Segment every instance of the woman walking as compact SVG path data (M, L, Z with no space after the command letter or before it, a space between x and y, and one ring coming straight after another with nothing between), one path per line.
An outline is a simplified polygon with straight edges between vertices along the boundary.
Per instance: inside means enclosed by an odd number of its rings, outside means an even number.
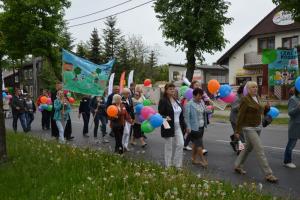
M171 83L165 84L165 90L163 96L159 101L158 110L161 115L168 121L170 127L161 126L161 135L165 140L164 150L165 164L166 167L170 167L174 164L176 168L182 168L183 150L184 141L183 137L183 133L185 129L185 125L183 113L183 110L179 102L174 98L175 90L175 85ZM172 155L173 139L175 139L175 149L176 147L174 158L174 162L172 162Z
M260 166L264 172L266 181L273 183L275 183L279 180L274 176L266 157L264 151L262 143L260 137L259 138L262 128L261 124L262 120L262 116L264 112L269 109L269 105L263 106L260 101L257 94L258 88L257 83L252 81L248 81L246 85L248 91L248 95L242 98L241 101L237 121L235 137L239 139L241 133L243 132L245 139L246 143L245 145L245 149L240 153L235 162L235 171L240 174L245 174L246 172L242 167L247 158L248 154L254 149L258 161Z
M300 139L300 96L299 92L295 87L294 91L294 95L289 99L288 104L288 113L290 117L288 131L288 142L285 150L284 157L284 166L290 168L296 168L296 166L292 161L292 152L294 148L296 145L298 139Z
M60 143L64 143L65 142L64 137L64 131L66 124L69 119L69 114L71 110L71 107L68 100L67 96L65 95L64 94L62 90L59 90L57 93L57 97L54 102L54 109L55 111L53 119L55 120L57 128L58 128L59 132L59 141Z
M125 107L128 114L130 115L131 119L134 119L134 114L133 103L131 97L131 93L130 89L126 88L124 88L122 92L123 97L122 98L122 102ZM125 122L124 130L123 133L122 142L124 150L125 151L129 151L128 146L130 136L131 128L131 124L129 122Z
M115 152L121 154L123 153L123 149L122 140L125 123L125 121L129 122L131 125L132 121L132 120L126 110L126 108L122 103L122 97L118 94L113 95L112 104L116 106L118 110L118 114L114 117L109 118L111 119L112 132L113 131L115 135Z
M189 133L192 143L192 163L195 164L200 164L204 167L208 166L208 162L203 154L203 138L204 130L207 126L207 118L206 116L207 114L205 105L202 99L203 97L203 90L199 88L197 88L193 90L193 100L189 101L185 108L185 113L186 131L188 135ZM198 154L201 160L197 162L197 156Z

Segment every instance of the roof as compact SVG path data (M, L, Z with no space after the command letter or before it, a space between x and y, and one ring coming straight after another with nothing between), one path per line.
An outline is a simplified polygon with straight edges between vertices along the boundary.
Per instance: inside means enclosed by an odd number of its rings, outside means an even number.
M240 47L250 38L254 36L269 34L284 32L296 30L300 30L300 24L299 22L295 22L292 24L283 26L277 25L273 22L273 18L275 14L281 10L278 6L274 9L266 16L255 26L245 35L234 45L220 58L219 58L217 62L218 64L222 64L227 59Z
M202 65L196 65L196 68L194 69L201 69L206 70L204 69L223 70L228 70L228 67L223 65L219 65L215 64L211 65L204 64ZM180 64L176 64L170 63L167 65L171 66L182 67L186 68L186 65Z
M8 71L6 70L2 72L2 77L3 79L13 74L13 71ZM16 69L16 71L17 71L17 70Z

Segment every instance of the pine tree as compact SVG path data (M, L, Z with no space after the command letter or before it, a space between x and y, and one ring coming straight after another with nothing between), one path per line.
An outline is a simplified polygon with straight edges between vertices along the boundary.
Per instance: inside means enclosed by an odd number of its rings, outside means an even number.
M89 59L92 62L96 64L100 64L102 61L101 56L100 39L98 33L98 31L95 27L94 30L92 32L90 40L90 44Z
M78 44L77 45L76 53L78 57L79 55L79 57L88 59L89 52L89 48L88 44L87 44L82 41Z

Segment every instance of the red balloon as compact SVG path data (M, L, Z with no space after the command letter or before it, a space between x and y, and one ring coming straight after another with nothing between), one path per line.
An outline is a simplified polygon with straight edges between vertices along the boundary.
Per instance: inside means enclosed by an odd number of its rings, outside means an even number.
M151 80L149 79L145 79L144 82L144 86L150 86L151 84Z
M69 97L68 99L71 104L73 104L75 101L76 100L72 97Z

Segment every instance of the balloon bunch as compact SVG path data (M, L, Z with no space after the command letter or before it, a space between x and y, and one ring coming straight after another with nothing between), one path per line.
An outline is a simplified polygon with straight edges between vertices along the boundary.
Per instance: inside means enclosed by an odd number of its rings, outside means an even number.
M216 80L213 79L208 82L208 90L211 94L215 94L218 93L219 98L226 103L232 103L236 98L236 94L232 92L232 89L228 84L220 85L220 83Z
M45 96L41 96L40 99L41 104L39 105L38 110L41 112L45 110L50 111L52 111L53 107L51 98Z
M64 93L67 97L70 104L72 104L76 101L75 100L71 95L71 94L68 90L64 90Z
M141 126L141 130L145 133L149 133L153 131L156 128L160 127L163 123L163 119L161 115L155 111L152 107L148 106L144 106L144 105L140 103L135 106L135 111L138 115L139 119L142 123Z
M279 114L279 110L275 107L270 107L270 109L268 113L266 114L269 116L273 119L277 118Z
M8 99L8 100L12 99L12 95L11 95L8 93L4 91L2 93L2 97Z
M180 87L179 91L179 95L180 97L184 97L189 100L191 100L193 97L193 89L188 87L189 86L184 85Z

